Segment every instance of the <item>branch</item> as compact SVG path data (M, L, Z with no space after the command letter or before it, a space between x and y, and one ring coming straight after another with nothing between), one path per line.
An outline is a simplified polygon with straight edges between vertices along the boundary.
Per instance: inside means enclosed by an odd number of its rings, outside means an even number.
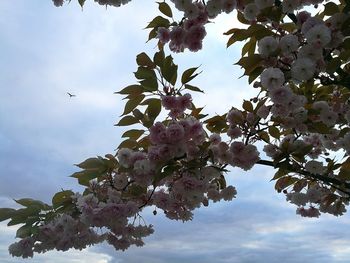
M350 183L344 182L342 182L334 178L327 177L319 174L312 174L306 171L302 170L296 172L310 178L319 180L344 193L350 195ZM278 163L276 166L272 161L264 160L260 160L256 163L263 165L270 166L276 168L278 168ZM292 166L290 164L288 168L287 166L287 170L290 172L295 172ZM345 190L340 187L345 187L346 190Z

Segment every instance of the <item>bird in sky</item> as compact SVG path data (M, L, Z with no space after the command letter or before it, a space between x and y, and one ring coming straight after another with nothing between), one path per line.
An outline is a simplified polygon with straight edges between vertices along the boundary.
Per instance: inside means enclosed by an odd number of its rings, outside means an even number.
M72 94L68 92L66 93L68 94L70 98L75 97L77 96L73 94Z

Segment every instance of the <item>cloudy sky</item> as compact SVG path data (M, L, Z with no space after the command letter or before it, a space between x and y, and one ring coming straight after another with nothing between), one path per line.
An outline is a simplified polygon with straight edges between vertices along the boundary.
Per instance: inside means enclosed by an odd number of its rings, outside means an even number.
M92 156L111 153L119 143L123 129L114 127L123 107L122 98L112 93L135 82L132 72L136 69L135 56L144 50L153 55L155 42L145 43L148 32L142 29L157 13L157 5L152 1L135 0L122 8L104 8L88 2L83 12L75 0L61 8L55 8L49 0L0 0L0 171L1 175L0 194L0 207L16 207L12 199L29 197L50 202L52 195L61 189L79 190L75 180L67 176L77 170L73 164ZM196 211L193 221L185 224L168 220L161 215L144 214L147 223L154 225L156 232L146 240L144 248L132 248L125 252L117 252L106 244L99 245L84 251L52 252L37 256L24 262L65 263L97 262L101 263L152 262L272 262L350 262L350 219L349 214L339 218L324 215L319 219L303 219L295 214L295 207L285 202L284 196L273 191L273 183L268 181L274 173L270 168L257 167L246 173L234 168L227 176L228 181L237 187L239 197L230 203L224 202ZM207 27L208 35L205 41L203 51L196 53L186 53L173 56L182 69L200 65L204 73L193 83L206 90L206 95L195 97L196 104L204 106L208 113L224 113L233 105L240 107L241 100L255 93L246 83L245 79L237 79L243 72L233 64L240 56L240 46L225 49L225 37L221 34L237 24L234 17L225 16ZM16 227L8 228L4 222L0 224L0 262L21 262L8 254L7 247L14 239ZM66 92L74 93L78 96L70 99Z

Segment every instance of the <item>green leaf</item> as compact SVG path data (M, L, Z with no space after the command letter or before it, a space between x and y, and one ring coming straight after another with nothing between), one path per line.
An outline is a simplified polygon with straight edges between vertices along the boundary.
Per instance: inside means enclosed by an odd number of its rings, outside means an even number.
M147 67L153 69L155 66L154 62L153 62L145 52L141 52L143 53L138 54L136 58L136 61L139 66Z
M324 15L329 16L331 16L335 14L335 13L339 13L340 10L339 9L338 5L333 2L329 2L324 5L325 9L324 7Z
M258 133L259 137L263 140L268 143L270 142L270 138L267 132L266 131L262 131Z
M190 84L185 84L185 89L191 90L192 91L204 93L204 91L195 86L189 85Z
M16 210L15 209L7 208L0 208L0 222L8 219L12 217L12 215L16 213Z
M124 117L115 125L118 126L127 126L138 123L139 122L138 119L133 116L129 115Z
M16 238L25 238L31 236L32 232L31 229L32 231L32 226L27 224L23 226L18 229L16 233Z
M82 169L97 169L102 167L100 166L104 166L104 162L99 158L89 158L87 159L81 163L76 165L77 166Z
M90 169L77 172L71 175L71 177L77 178L80 185L88 186L90 185L90 181L95 179L97 178L101 178L101 177L106 175L106 170L108 169L104 168L106 169Z
M174 16L172 15L172 11L169 5L165 2L161 2L159 3L158 1L159 6L160 7L158 7L161 12L165 15L169 17L170 17Z
M161 72L163 76L167 81L173 85L175 85L177 78L177 72L178 66L173 63L173 59L171 56L167 56L164 60L164 63L162 67L161 68Z
M123 94L132 94L137 95L143 93L144 90L142 86L140 85L130 85L124 88L120 91L118 92L114 92L116 93L125 95Z
M259 54L253 54L253 55L242 57L236 64L240 65L241 67L245 69L244 75L249 75L257 68L261 65L261 63L263 60Z
M170 21L167 19L160 16L155 17L149 24L148 24L146 28L153 28L164 27L168 28L170 25Z
M254 110L253 105L250 101L244 100L243 105L242 104L243 109L247 111L248 112L253 112Z
M281 191L294 183L300 179L292 177L291 176L287 176L278 179L275 185L275 189L279 192L281 192Z
M16 212L11 217L11 221L9 221L7 225L10 226L25 223L28 221L34 222L40 218L38 216L41 210L41 209L36 206L32 206L25 208L16 210Z
M139 105L140 105L141 101L145 98L145 95L141 94L129 100L128 101L125 106L123 114L121 116L128 114L132 111Z
M154 71L154 70L144 67L139 67L137 71L134 74L136 78L141 80L144 79L149 79L151 78L156 79L156 75Z
M264 69L265 68L258 66L260 67L255 68L252 72L250 72L248 80L249 84L250 84L259 76L260 76Z
M51 207L48 205L42 202L43 201L36 200L29 198L25 198L21 199L15 200L14 201L23 206L28 207L32 206L36 206L41 209L44 210L49 210Z
M255 51L256 44L256 40L253 36L243 47L242 49L242 53L241 55L242 57L246 54L248 53L248 55L253 55Z
M150 103L149 101L147 109L146 111L149 117L153 120L155 120L161 111L161 100L159 99L150 99Z
M139 138L143 133L144 135L144 132L146 131L142 130L133 129L125 132L124 133L122 136L123 138L127 137L135 140Z
M72 195L74 195L74 193L70 190L66 190L57 193L53 196L52 201L53 206L55 209L63 205L68 203L69 205L72 201Z
M193 79L201 73L193 74L198 68L199 67L192 67L194 68L190 68L184 71L182 75L181 80L182 84L186 84L187 83Z
M134 139L127 139L122 142L120 144L117 148L119 149L123 148L127 148L132 149L137 147L138 145L137 141Z
M331 73L335 73L337 70L341 65L342 64L340 58L338 57L334 57L336 58L332 58L329 62L326 67L326 71L331 74Z
M163 50L159 50L161 51L156 52L154 56L153 60L156 64L157 65L160 67L162 67L164 63L165 55Z
M274 126L270 126L268 129L270 135L275 138L278 139L279 139L281 134L280 133L279 129Z
M78 0L79 3L82 8L83 8L84 4L86 0Z
M237 12L237 17L238 21L242 23L243 24L250 25L251 23L250 21L246 20L242 12L238 11Z

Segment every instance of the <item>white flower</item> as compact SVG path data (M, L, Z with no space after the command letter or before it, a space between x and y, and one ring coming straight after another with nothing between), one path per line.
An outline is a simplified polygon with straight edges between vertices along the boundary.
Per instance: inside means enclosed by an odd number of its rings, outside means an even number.
M314 61L316 61L322 58L323 56L323 52L322 48L316 48L312 45L311 44L307 44L300 48L299 52L298 53L298 58L308 58Z
M190 19L194 19L198 16L199 12L199 10L198 6L192 3L188 5L185 8L185 16Z
M287 105L292 98L293 97L293 93L291 89L287 86L282 86L284 87L275 88L270 90L269 92L269 96L274 103L278 103Z
M283 72L278 68L274 68L270 67L270 68L264 70L264 71L261 75L261 83L263 87L269 90L280 87L284 84L285 80L285 78Z
M279 44L281 51L285 54L289 54L298 50L299 44L298 37L292 34L288 34L290 35L286 35L281 38Z
M251 4L246 5L244 9L244 18L248 20L248 21L252 21L255 20L259 12L259 8L253 3L249 3Z
M137 160L134 164L134 170L137 172L135 173L142 174L148 174L150 172L151 168L150 161L146 159L142 159L144 160Z
M300 107L298 108L293 111L293 115L294 119L298 122L303 122L307 120L307 111L304 107Z
M304 206L308 202L308 198L306 194L304 193L296 192L292 192L294 193L289 193L286 195L287 199L287 201L289 201L294 204L300 206Z
M278 47L278 43L276 39L274 37L270 36L267 36L263 38L258 42L258 52L263 56L267 57L271 55L276 51Z
M210 0L207 2L206 9L209 17L213 18L217 16L217 15L221 13L222 9L222 4L221 0Z
M232 200L235 196L237 193L236 188L232 186L229 186L225 188L220 192L221 197L226 201Z
M336 121L337 121L338 115L334 112L330 110L328 111L321 111L320 118L321 121L328 126L332 126L335 125Z
M311 28L305 35L306 39L307 39L308 43L312 44L315 46L323 47L327 45L331 40L331 33L330 29L326 26L322 24L318 24Z
M323 112L325 111L326 112L330 110L329 107L328 103L325 101L317 101L313 103L312 108L318 111Z
M313 77L314 73L315 73L316 67L315 63L311 60L307 58L298 58L292 65L291 70L291 74L294 79L299 81L303 81L308 80Z
M305 164L305 170L312 174L323 174L325 171L325 167L324 167L322 162L314 161L316 160L311 160Z
M323 20L319 19L321 18L313 17L311 17L307 19L303 24L301 30L304 35L313 27L319 24L323 24Z
M133 153L133 151L127 148L123 148L119 150L117 156L119 162L121 166L126 167L124 168L129 168L130 164L130 160Z
M236 0L222 0L222 9L226 14L227 12L227 14L231 12L236 8L237 2Z
M176 8L181 11L185 11L186 7L190 5L191 3L192 5L192 0L172 0L173 4L174 3Z

